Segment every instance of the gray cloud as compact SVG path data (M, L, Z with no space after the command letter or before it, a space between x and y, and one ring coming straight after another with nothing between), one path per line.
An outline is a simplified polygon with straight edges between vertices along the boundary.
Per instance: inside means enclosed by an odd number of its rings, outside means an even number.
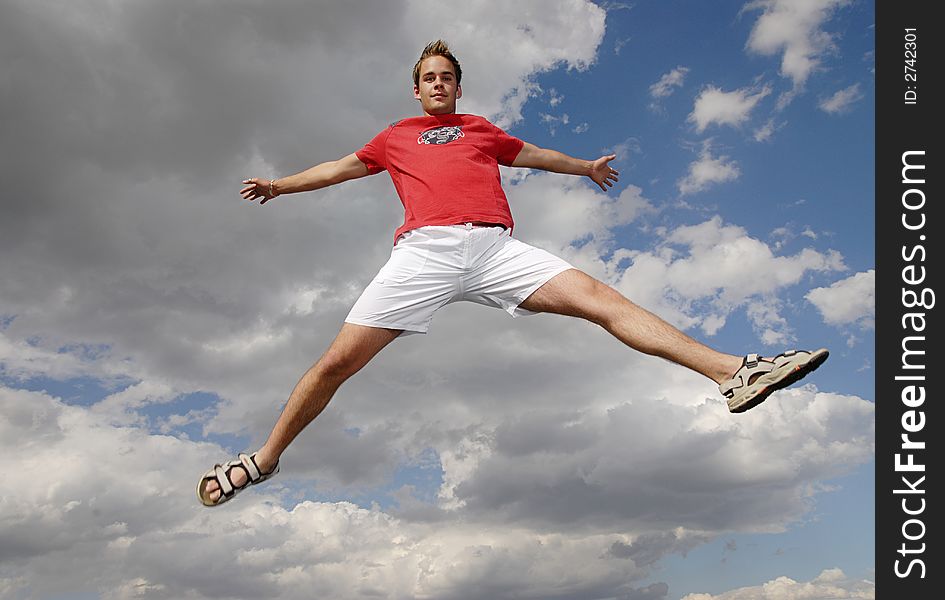
M646 399L639 391L633 397L640 401L613 405L604 412L587 411L579 417L571 415L554 423L556 415L545 413L542 420L527 413L523 419L507 421L498 431L481 433L487 441L479 463L455 489L456 498L481 519L530 523L533 527L610 527L619 522L624 530L637 530L648 525L665 528L683 527L703 531L778 531L807 510L808 483L837 474L827 457L841 455L860 464L871 459L872 451L867 435L860 436L854 432L872 427L872 406L860 400L804 391L784 392L784 402L773 403L765 417L744 424L724 423L724 407L711 401L698 406L667 406L658 396ZM826 421L831 432L825 437L816 436L806 424ZM542 445L530 432L540 423L550 433ZM783 422L796 423L784 440ZM720 426L705 430L701 423L717 422ZM828 424L848 423L835 429ZM657 429L650 425L657 422L665 425Z

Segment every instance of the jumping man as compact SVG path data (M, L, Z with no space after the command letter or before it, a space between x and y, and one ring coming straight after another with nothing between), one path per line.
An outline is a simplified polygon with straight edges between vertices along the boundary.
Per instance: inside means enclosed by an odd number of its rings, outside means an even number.
M605 192L619 179L610 163L616 155L606 155L589 162L519 140L479 116L455 113L457 100L462 97L460 63L440 39L425 47L413 70L414 93L424 115L396 121L357 152L277 180L253 178L243 181L242 198L263 204L279 195L315 190L387 170L405 209L404 223L395 231L392 255L353 306L336 338L321 358L301 377L263 447L210 470L198 482L197 495L205 506L218 506L253 484L264 481L279 472L279 458L295 437L324 409L337 389L399 335L425 333L436 311L448 303L465 300L503 309L515 316L544 312L583 318L597 324L634 350L665 358L716 381L732 412L742 412L761 403L774 391L790 385L818 367L828 357L828 350L788 351L771 358L725 354L699 343L611 288L546 251L512 238L513 218L501 183L498 164L588 177Z

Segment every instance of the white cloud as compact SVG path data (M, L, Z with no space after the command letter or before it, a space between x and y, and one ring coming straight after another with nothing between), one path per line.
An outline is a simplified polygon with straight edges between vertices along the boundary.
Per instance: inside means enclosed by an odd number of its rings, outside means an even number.
M543 113L539 113L539 117L542 123L546 124L548 126L549 132L553 137L557 130L558 125L567 125L570 121L570 116L566 113L559 116Z
M671 71L661 76L660 80L650 86L649 91L652 98L662 98L670 96L675 90L683 85L685 78L690 69L686 67L679 66Z
M136 412L144 407L152 404L165 404L171 402L180 396L181 392L166 382L149 380L136 383L108 396L94 405L96 413L102 418L114 423L128 424L145 422Z
M624 46L630 42L632 38L629 37L616 40L614 44L614 54L619 56L621 51Z
M122 379L123 372L113 364L104 365L93 358L108 350L104 348L97 348L80 345L68 347L46 347L41 340L26 340L10 338L0 327L0 374L18 380L25 380L41 375L61 380L84 376L92 377L105 383Z
M840 569L833 568L822 571L820 575L808 582L800 582L784 576L778 577L759 586L745 587L717 594L695 593L684 596L681 600L819 600L827 598L834 600L873 600L875 596L875 583L867 580L854 580L847 577Z
M811 290L805 297L816 306L825 322L831 325L857 325L865 329L873 329L875 317L875 271L870 269L834 283L828 287L822 287Z
M602 150L603 153L611 153L616 154L616 158L614 162L618 164L624 163L628 163L632 154L643 154L642 145L640 139L635 137L629 137L617 143L612 146Z
M104 423L89 408L68 406L47 395L0 387L0 447L10 466L0 528L0 553L7 567L2 585L11 593L42 598L82 589L117 598L136 590L160 597L364 597L513 598L527 592L545 597L611 597L638 594L663 555L686 552L711 538L714 531L778 531L808 510L811 487L871 458L873 404L855 397L821 393L810 387L784 391L768 400L765 411L732 420L720 398L707 399L705 385L659 361L615 373L622 385L574 410L570 392L557 403L528 403L513 414L466 427L458 444L445 437L438 443L450 495L433 521L345 502L291 502L292 489L312 482L298 479L300 461L286 463L280 476L218 509L204 510L194 499L193 485L208 461L226 456L222 448ZM647 426L655 419L674 425L660 429ZM636 388L638 401L628 402L627 386ZM226 561L207 546L227 548Z
M516 180L508 188L508 195L516 221L516 235L527 242L554 252L569 253L573 244L580 242L587 255L597 257L608 249L613 239L613 228L631 223L642 215L653 213L656 209L637 186L629 185L617 195L603 193L588 180L564 175L536 171L531 173L519 173Z
M772 117L755 130L753 134L753 139L757 142L765 142L770 140L773 136L775 132L785 126L787 122L776 123Z
M836 92L831 96L821 101L818 105L820 109L829 114L839 114L849 111L853 104L863 98L863 94L860 90L860 85L857 83Z
M697 130L700 134L711 124L739 126L747 121L753 108L764 98L771 93L770 87L765 86L758 90L754 88L744 88L730 92L726 92L714 86L707 86L700 93L695 102L694 107L687 120L695 124Z
M548 90L549 97L548 102L551 107L555 107L563 101L564 96L559 93L556 89L552 88Z
M736 162L723 155L719 156L713 155L710 141L705 141L698 159L689 165L687 175L677 181L677 189L681 195L688 195L704 191L712 185L737 180L741 172Z
M748 50L767 56L782 53L780 73L791 80L795 87L803 86L813 71L820 67L823 56L835 47L832 35L822 29L837 8L848 4L850 0L808 0L801 2L793 0L754 0L746 5L743 10L763 10L754 26L747 43Z
M793 342L795 338L786 319L780 314L783 302L771 295L761 300L749 302L747 306L747 316L757 332L762 342L768 347L785 346Z
M682 327L700 326L708 335L715 332L721 322L738 307L747 307L749 316L763 341L773 344L791 339L787 324L779 314L778 295L787 287L797 284L806 273L839 271L845 268L842 257L834 251L822 253L806 248L791 256L776 256L765 243L749 236L742 227L723 223L720 218L716 217L700 224L680 227L666 233L664 242L651 251L633 253L631 265L620 276L616 287L633 299ZM752 273L752 277L746 278L744 273Z

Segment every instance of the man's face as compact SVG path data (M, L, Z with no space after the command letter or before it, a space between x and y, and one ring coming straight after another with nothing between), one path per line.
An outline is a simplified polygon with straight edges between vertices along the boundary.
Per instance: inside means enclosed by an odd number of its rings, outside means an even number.
M414 87L415 98L420 101L422 109L426 115L452 114L456 112L456 102L462 95L462 88L457 84L453 64L443 56L433 56L426 59L421 63L420 70L419 84Z

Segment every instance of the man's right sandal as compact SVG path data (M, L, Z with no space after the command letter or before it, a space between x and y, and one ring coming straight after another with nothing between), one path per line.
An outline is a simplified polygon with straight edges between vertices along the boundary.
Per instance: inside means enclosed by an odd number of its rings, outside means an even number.
M763 402L772 393L793 384L817 368L827 359L829 352L824 348L812 352L801 350L791 350L778 355L771 359L762 359L756 354L748 354L743 360L742 365L732 378L721 383L719 387L720 392L726 397L729 410L734 413L744 412Z
M248 455L240 452L237 459L230 461L224 465L217 464L202 476L197 486L197 496L202 504L209 507L218 506L232 499L235 495L253 485L263 482L277 474L280 470L279 463L269 472L262 474L255 460L257 454ZM247 481L241 487L236 487L231 480L232 469L238 467L244 469L248 476ZM216 501L210 500L210 494L207 490L207 485L212 481L217 481L221 494Z

